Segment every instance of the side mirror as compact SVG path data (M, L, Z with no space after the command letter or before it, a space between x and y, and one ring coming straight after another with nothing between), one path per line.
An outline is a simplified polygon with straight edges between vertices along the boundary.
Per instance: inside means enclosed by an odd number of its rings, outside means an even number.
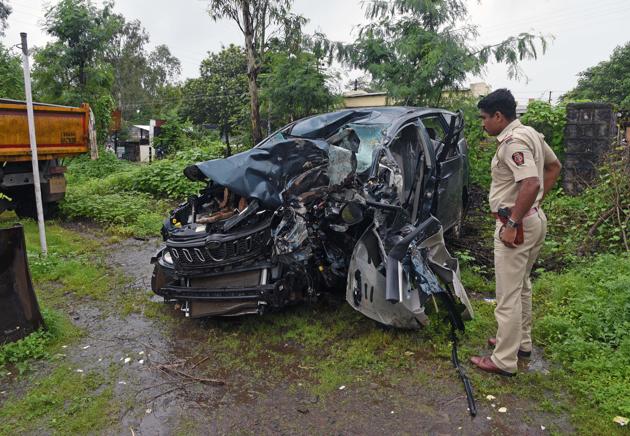
M360 203L356 202L348 202L341 208L340 213L341 218L345 223L349 225L353 225L359 223L364 219L364 207Z

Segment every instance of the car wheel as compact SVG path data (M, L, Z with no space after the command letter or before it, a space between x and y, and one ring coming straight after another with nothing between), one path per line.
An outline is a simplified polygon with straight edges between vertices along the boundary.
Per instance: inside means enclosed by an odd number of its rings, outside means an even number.
M169 280L167 275L159 264L156 263L152 274L151 281L151 287L153 291L159 295L159 290L167 284Z

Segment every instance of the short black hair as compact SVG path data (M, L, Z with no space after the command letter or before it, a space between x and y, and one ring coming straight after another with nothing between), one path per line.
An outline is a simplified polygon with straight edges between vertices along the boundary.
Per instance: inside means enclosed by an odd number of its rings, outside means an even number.
M499 89L492 92L480 100L477 105L478 108L491 115L497 112L501 113L509 120L514 120L516 117L516 108L517 104L511 92L505 88Z

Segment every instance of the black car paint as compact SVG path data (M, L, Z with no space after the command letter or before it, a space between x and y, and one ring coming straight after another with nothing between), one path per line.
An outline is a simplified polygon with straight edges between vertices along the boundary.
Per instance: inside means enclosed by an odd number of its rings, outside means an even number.
M262 206L273 210L272 219L279 223L278 211L292 199L282 198L283 189L298 175L305 164L315 166L322 164L325 151L329 145L324 141L348 123L387 125L382 134L382 142L373 151L372 165L366 172L355 176L365 184L378 179L383 161L404 167L407 162L404 155L391 147L399 135L415 130L422 148L415 165L408 166L406 173L415 166L413 174L402 174L409 179L404 189L406 195L398 200L384 189L382 198L371 198L364 202L367 214L375 214L377 210L396 210L394 221L406 218L408 235L393 242L384 241L389 247L391 259L402 260L410 243L421 233L422 223L429 223L434 215L444 228L449 228L457 222L457 210L463 206L467 183L466 141L461 137L461 126L449 125L446 143L441 146L442 156L436 156L436 148L421 122L424 116L438 116L446 124L445 114L452 120L459 120L456 114L438 109L426 109L393 107L342 111L297 121L275 133L252 150L226 159L197 164L196 169L215 183L242 196L260 201ZM151 260L157 264L152 285L154 291L168 299L183 302L211 300L261 302L277 308L291 302L289 284L299 282L299 275L308 282L308 292L293 299L299 301L316 296L314 277L299 268L322 268L323 262L319 266L310 264L311 249L303 246L288 263L273 254L271 239L261 240L254 251L248 250L240 256L210 267L203 255L195 262L196 249L205 248L204 253L211 253L208 248L210 244L235 244L237 251L240 241L257 232L249 228L223 233L198 234L196 230L177 229L174 222L185 222L182 218L195 210L195 201L189 201L179 207L165 223L163 235L172 256L180 247L189 250L190 261L166 263L163 249ZM210 288L194 284L203 277L212 282L213 278L269 269L265 282L253 286L224 284ZM321 285L332 286L337 278L334 269L343 270L343 258L348 256L348 251L329 243L328 250L340 252L326 255L326 265L333 273L322 272L323 278L317 278ZM387 263L388 300L392 291L398 286L393 260ZM291 154L291 147L305 147L309 160L299 153ZM288 152L295 160L293 166L278 158ZM277 285L288 273L295 276L285 284ZM258 227L272 230L271 220ZM449 136L457 127L460 131L449 140ZM421 163L425 166L420 178L418 169ZM348 240L357 241L360 235L353 235ZM248 177L255 181L247 186ZM278 142L278 133L285 139Z

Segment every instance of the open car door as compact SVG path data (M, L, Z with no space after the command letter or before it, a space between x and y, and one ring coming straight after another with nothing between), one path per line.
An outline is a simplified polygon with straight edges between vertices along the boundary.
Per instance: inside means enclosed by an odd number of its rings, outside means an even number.
M436 153L437 181L437 193L433 205L433 212L447 230L459 224L463 214L465 201L464 196L465 174L465 159L460 142L464 141L463 134L464 123L463 114L460 110L455 116L449 116L449 120L441 113L436 113L435 117L446 127L444 137Z
M408 224L395 228L380 227L376 221L366 229L354 247L348 270L346 300L357 311L383 324L400 328L416 329L430 322L424 310L428 300L435 298L445 302L458 328L463 329L462 317L472 317L472 308L460 280L457 260L451 257L445 247L441 223L431 214L430 207L435 189L435 178L436 168L435 151L421 121L413 120L400 128L388 148L392 160L398 163L402 185L401 214L409 218Z

